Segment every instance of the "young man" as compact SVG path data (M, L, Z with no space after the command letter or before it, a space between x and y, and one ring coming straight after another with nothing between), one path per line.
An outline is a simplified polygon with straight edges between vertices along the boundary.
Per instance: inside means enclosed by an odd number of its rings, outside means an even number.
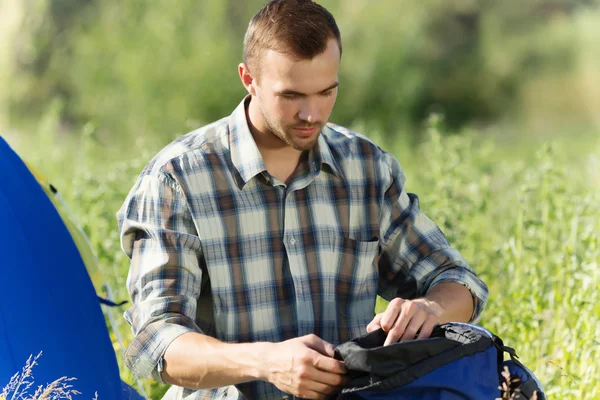
M437 226L419 211L418 198L404 190L405 179L397 160L362 136L327 122L335 103L342 46L336 21L326 9L309 0L275 0L266 5L251 21L244 41L244 62L238 66L241 81L249 93L230 116L194 131L170 144L146 166L118 214L123 249L132 261L127 284L134 304L124 315L136 334L124 357L134 374L174 385L166 398L188 399L219 398L278 399L292 396L324 399L345 383L344 364L333 358L333 346L381 327L388 333L386 345L401 340L428 337L436 324L452 321L476 321L487 299L487 289L456 249L451 248ZM377 294L391 301L384 313L373 315Z

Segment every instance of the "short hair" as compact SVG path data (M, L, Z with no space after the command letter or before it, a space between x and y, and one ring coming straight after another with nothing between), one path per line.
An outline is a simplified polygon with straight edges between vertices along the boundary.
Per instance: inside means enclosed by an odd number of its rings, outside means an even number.
M283 54L290 55L303 59L312 59L326 50L329 39L336 39L338 44L341 56L342 48L340 31L332 14L322 6L311 0L272 0L251 19L244 40L243 60L253 74L259 75L259 61L267 50L273 50Z

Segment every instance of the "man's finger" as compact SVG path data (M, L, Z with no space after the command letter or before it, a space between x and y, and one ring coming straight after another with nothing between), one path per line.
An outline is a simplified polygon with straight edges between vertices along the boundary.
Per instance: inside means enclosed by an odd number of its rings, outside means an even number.
M428 313L424 311L416 311L412 317L409 324L406 327L400 339L402 341L410 340L414 340L416 337L423 324L427 319Z
M383 314L380 321L380 325L384 331L389 332L393 327L401 312L404 300L400 298L394 298L389 304L387 308Z
M317 372L313 378L309 378L305 383L304 381L304 386L307 390L316 392L320 394L329 395L333 393L338 389L337 385L333 385L321 382L323 379L320 372Z
M379 313L377 314L376 314L372 321L367 325L366 330L367 332L371 332L381 328L380 321L383 315L383 313Z
M328 397L328 395L310 390L306 390L301 392L297 395L304 399L313 399L326 400Z
M385 341L384 346L397 342L403 334L410 321L412 317L409 309L406 307L402 309L402 310L396 322L392 328L388 333Z
M343 362L320 354L314 354L314 361L313 366L321 371L329 372L339 376L341 374L345 374L347 371Z
M418 339L423 339L428 338L431 336L432 332L435 327L439 322L438 318L432 315L430 315L422 326L420 330L420 332L417 338Z
M313 350L314 350L320 354L331 357L334 357L334 353L335 347L331 344L313 334L303 336L303 341L306 346Z

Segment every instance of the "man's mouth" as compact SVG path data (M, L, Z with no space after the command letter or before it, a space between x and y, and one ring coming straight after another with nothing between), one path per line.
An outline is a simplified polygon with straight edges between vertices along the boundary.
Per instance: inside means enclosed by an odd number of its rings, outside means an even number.
M300 136L307 137L311 136L318 131L319 127L320 126L308 126L310 127L304 126L300 126L302 127L295 127L293 128Z

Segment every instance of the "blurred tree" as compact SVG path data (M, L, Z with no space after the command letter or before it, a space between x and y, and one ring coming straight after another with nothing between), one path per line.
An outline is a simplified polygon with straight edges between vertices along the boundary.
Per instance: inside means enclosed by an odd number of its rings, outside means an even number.
M63 119L78 125L92 120L102 136L110 139L143 135L173 136L228 114L245 94L235 71L242 55L242 40L249 20L265 1L207 0L203 1L181 0L176 3L108 0L100 2L89 0L30 0L24 3L26 16L16 54L17 67L11 89L12 114L16 117L37 118L55 97L64 103ZM583 8L598 7L598 0L533 0L526 2L415 0L350 1L324 0L323 4L336 16L343 35L344 53L340 76L340 95L332 118L335 122L380 131L389 137L418 127L431 111L441 112L452 130L473 122L488 123L519 107L519 88L530 78L549 71L564 72L572 67L576 39L572 30L562 28Z
M73 41L72 30L74 24L85 20L86 10L94 0L61 0L47 1L25 0L21 5L24 9L24 16L16 43L13 43L15 79L10 82L9 98L10 114L14 117L23 117L27 118L41 115L49 106L50 100L58 98L65 103L63 121L73 121L75 117L70 103L76 90L64 68L69 62L71 58Z

